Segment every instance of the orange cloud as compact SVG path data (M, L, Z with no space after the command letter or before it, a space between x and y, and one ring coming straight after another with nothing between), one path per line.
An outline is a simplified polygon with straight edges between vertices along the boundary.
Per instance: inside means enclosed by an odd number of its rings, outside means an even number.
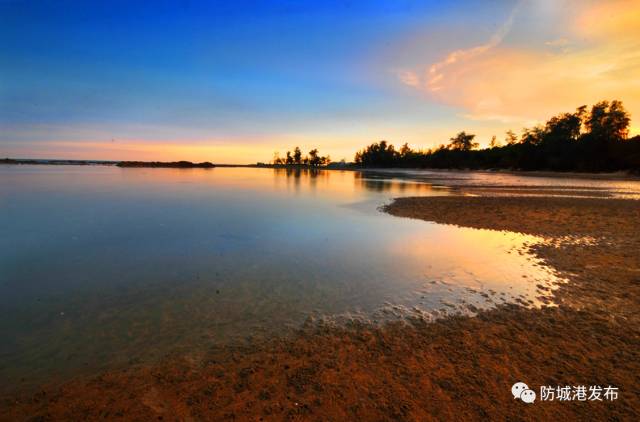
M414 81L410 85L418 88L437 101L462 108L466 117L473 119L527 124L547 118L551 115L563 111L569 111L582 104L591 104L603 99L621 99L633 116L640 118L640 2L622 0L599 3L587 9L579 10L571 22L566 22L572 37L552 39L538 46L515 47L503 42L509 31L518 31L517 19L512 15L502 27L488 42L469 49L453 51L442 60L427 67L425 71L405 71L401 81Z
M622 39L633 40L637 40L640 35L640 3L636 0L610 0L598 3L582 12L576 20L576 29L583 36L603 39L604 41L614 38L618 41Z

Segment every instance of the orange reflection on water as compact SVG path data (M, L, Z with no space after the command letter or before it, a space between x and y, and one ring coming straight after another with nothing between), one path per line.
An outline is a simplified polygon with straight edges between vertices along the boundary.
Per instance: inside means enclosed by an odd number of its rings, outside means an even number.
M426 222L416 222L422 225L421 230L416 229L415 233L392 242L387 247L388 253L414 265L425 274L424 285L427 293L433 284L442 284L457 288L465 288L471 295L467 297L459 297L458 302L462 299L473 302L473 296L479 294L486 299L487 305L514 301L537 306L548 303L549 292L562 282L553 269L546 266L528 250L530 245L546 242L543 238L511 232L457 227ZM544 291L540 290L540 286L546 287ZM407 259L408 255L414 259ZM545 299L539 300L542 295Z

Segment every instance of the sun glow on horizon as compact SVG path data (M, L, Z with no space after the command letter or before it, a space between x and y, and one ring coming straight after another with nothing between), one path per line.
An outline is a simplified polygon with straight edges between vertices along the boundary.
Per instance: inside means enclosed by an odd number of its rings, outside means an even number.
M603 100L621 100L632 118L629 136L640 135L640 15L640 2L633 0L536 0L520 0L473 7L426 2L411 6L353 5L306 5L283 10L268 2L261 7L245 8L195 2L190 8L178 11L135 5L107 5L113 16L105 22L102 7L74 1L64 13L50 5L9 2L0 4L0 16L8 16L0 34L12 43L0 53L4 84L0 84L0 156L27 158L66 158L119 160L206 161L243 164L268 161L299 145L305 152L315 147L335 160L352 160L356 151L383 138L397 146L407 142L415 149L430 149L446 142L459 131L474 133L481 146L486 146L493 135L502 140L506 130L520 131L546 121L552 116ZM132 25L132 16L147 16L143 23ZM33 69L47 69L46 75Z

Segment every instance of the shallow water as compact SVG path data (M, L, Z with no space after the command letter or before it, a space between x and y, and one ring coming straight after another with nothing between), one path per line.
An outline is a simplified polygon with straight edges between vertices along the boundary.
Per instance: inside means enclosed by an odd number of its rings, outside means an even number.
M586 174L556 173L552 176L543 172L523 172L515 173L503 171L417 170L406 169L383 169L364 172L365 177L372 180L381 179L401 180L408 179L430 184L434 186L445 186L453 190L463 189L470 194L477 193L496 195L531 195L585 197L599 197L633 199L640 199L640 178L621 174L600 175L594 174Z
M517 302L529 306L540 306L538 284L553 286L559 282L554 273L525 252L523 246L540 239L512 233L460 228L389 216L377 208L397 196L450 195L448 188L386 174L331 171L315 172L241 168L188 169L124 169L107 166L22 166L0 166L0 377L9 385L63 378L80 372L154 360L172 353L195 353L217 345L259 340L288 333L309 318L382 320L416 315L427 318L453 312L467 312L505 302Z

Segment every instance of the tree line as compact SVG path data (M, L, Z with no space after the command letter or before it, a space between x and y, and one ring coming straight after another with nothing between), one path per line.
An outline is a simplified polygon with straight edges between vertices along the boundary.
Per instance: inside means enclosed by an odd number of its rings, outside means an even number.
M303 157L301 149L296 146L293 152L287 151L285 157L280 157L279 152L274 153L274 157L272 161L272 165L283 166L305 166L316 167L328 165L331 161L330 156L321 156L317 148L312 149L308 154Z
M523 129L519 136L510 129L502 142L494 135L487 148L479 149L474 134L460 132L447 143L428 150L413 150L406 143L398 149L386 141L375 142L355 154L355 165L366 167L402 167L445 168L547 170L560 171L612 171L623 170L640 171L640 136L629 138L630 118L621 101L600 101L591 107L581 106L572 113L561 113L551 118L543 125Z

